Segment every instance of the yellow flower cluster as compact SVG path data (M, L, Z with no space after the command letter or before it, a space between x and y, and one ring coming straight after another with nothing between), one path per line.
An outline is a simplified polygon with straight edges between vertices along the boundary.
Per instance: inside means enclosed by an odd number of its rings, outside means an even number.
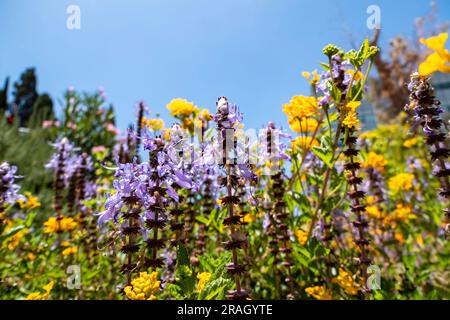
M186 117L191 115L197 112L198 108L192 103L187 101L187 100L179 98L175 99L173 99L167 106L172 116L176 117L180 116L181 117Z
M369 216L370 217L376 219L383 219L385 216L385 214L381 211L379 207L375 205L370 205L366 207L366 211Z
M150 275L146 272L141 272L139 277L132 280L131 282L131 286L127 286L123 289L127 297L132 300L156 300L155 294L159 291L161 282L157 279L158 273L153 271Z
M412 189L412 184L414 177L414 175L410 173L400 173L389 179L388 184L389 189L395 192L404 191L408 191Z
M206 283L210 278L211 277L211 273L207 272L201 272L197 273L197 279L199 279L199 281L196 287L197 290L199 291L203 290L204 287Z
M62 255L65 256L73 254L76 254L78 250L76 246L71 246L63 250Z
M404 204L401 203L396 205L396 208L393 213L392 218L394 220L406 222L411 219L417 218L415 217L417 216L413 214L411 206Z
M403 144L404 147L406 148L410 148L416 145L418 141L418 138L417 137L413 137L413 138L405 140Z
M47 300L52 289L53 289L54 283L52 280L51 282L44 286L43 289L46 291L43 293L39 292L35 292L31 293L26 297L25 296L24 300Z
M36 197L32 196L30 192L25 192L25 194L24 194L27 198L27 200L26 201L22 199L17 200L17 201L19 204L21 209L27 209L27 210L36 208L41 206L41 204L38 200L38 197Z
M77 222L72 218L63 216L62 218L50 217L45 223L44 221L45 230L44 228L44 233L58 233L63 232L70 231L76 228L77 226Z
M316 286L312 287L309 287L305 289L305 292L309 295L313 297L318 300L332 300L332 297L331 293L327 290L325 286Z
M314 146L319 146L319 142L316 139L309 136L298 136L298 137L291 141L292 150L295 152L295 151L304 150L302 151L308 150Z
M318 111L318 103L316 97L301 96L295 96L290 100L289 104L283 104L283 111L288 117L289 124L295 120L307 117L311 117L316 115Z
M358 101L350 101L352 102L348 102L344 108L347 113L342 123L349 128L359 127L360 123L360 122L357 116L356 109L362 104Z
M301 133L307 133L316 131L316 130L318 126L318 121L312 118L303 118L295 120L294 119L291 123L289 121L290 127L294 132Z
M165 125L163 119L158 118L148 119L144 117L143 116L142 123L143 125L148 127L150 130L154 131L158 131L163 129Z
M356 286L351 273L344 270L344 269L340 268L338 276L332 279L332 282L337 284L342 288L344 289L347 294L352 295L356 295L358 294L358 290L357 286Z
M365 168L372 168L382 173L384 172L387 161L382 155L377 154L374 152L369 152L369 153L366 160L363 164L364 169Z
M430 49L434 51L420 65L418 70L420 75L426 77L437 71L445 73L450 73L450 55L449 51L445 48L445 44L448 38L448 33L441 33L439 35L425 39L419 39L424 44Z
M311 85L315 85L319 82L320 78L320 77L317 72L317 70L315 70L311 72L302 72L302 76L308 80L308 81Z
M308 233L307 232L300 229L295 231L295 235L299 243L299 244L303 246L306 242L307 241L307 237Z

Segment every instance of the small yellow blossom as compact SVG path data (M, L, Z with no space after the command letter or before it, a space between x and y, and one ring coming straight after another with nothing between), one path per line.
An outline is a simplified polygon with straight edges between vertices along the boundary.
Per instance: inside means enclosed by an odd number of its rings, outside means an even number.
M73 254L76 254L78 250L76 246L72 246L70 247L69 247L63 250L62 255L65 256Z
M332 283L337 283L340 287L344 289L347 294L352 295L357 295L358 293L358 289L356 286L351 273L344 270L345 269L339 268L339 273L337 277L332 279Z
M307 237L308 233L307 232L300 229L295 231L295 235L298 241L301 246L305 245L306 241L307 241Z
M419 66L419 74L424 77L428 76L437 71L445 73L450 73L450 55L449 51L445 48L445 44L448 38L448 33L441 33L439 35L425 39L419 39L424 44L430 49L434 51Z
M176 117L179 116L184 117L189 116L193 114L198 111L198 109L192 102L188 102L187 100L179 98L175 99L173 99L167 106L172 116Z
M139 277L132 280L131 285L124 288L124 292L127 297L131 300L155 300L156 298L155 294L159 291L161 282L157 280L158 274L157 272L152 272L150 275L146 272L140 272Z
M363 164L364 169L365 168L371 168L376 170L382 173L384 172L387 161L382 155L377 154L374 152L369 152L369 153L366 160Z
M404 191L410 191L412 188L412 184L414 177L414 175L410 173L400 173L389 179L388 184L389 189L395 192Z
M401 204L401 203L396 205L396 209L394 211L392 215L392 219L394 220L406 222L411 219L415 219L416 217L417 216L413 214L411 206L405 204Z
M355 113L357 108L361 105L361 102L359 101L351 101L346 104L345 108L348 112Z
M197 273L197 279L199 279L199 281L196 287L197 290L199 291L203 290L204 287L206 283L210 278L211 277L211 273L207 272L200 272L202 273Z
M71 231L77 227L77 223L76 222L73 218L67 217L55 218L57 217L50 217L45 223L44 221L45 230L44 228L44 233L58 233L67 231Z
M30 192L25 192L25 194L24 194L27 198L27 200L26 201L22 199L17 200L17 201L22 209L33 209L41 206L41 203L39 202L37 197L32 196Z
M320 79L320 75L318 75L317 70L315 70L311 72L302 72L302 76L307 79L310 84L313 85L317 84L318 83Z
M44 286L43 288L45 291L44 293L36 292L30 293L26 298L25 296L24 300L47 300L52 289L53 289L54 283L52 280L51 282Z
M163 120L159 118L147 119L144 117L142 121L143 121L143 124L153 131L158 131L163 129L165 124Z
M376 219L380 219L384 218L384 214L383 213L379 208L378 206L374 205L369 205L371 206L367 206L366 209L367 214L372 218Z
M342 123L349 128L359 127L360 122L359 121L355 112L349 112L346 116Z
M418 138L417 137L413 137L413 138L405 140L403 144L404 147L406 148L410 148L416 145L418 141Z
M316 286L312 287L309 287L305 289L305 292L309 295L313 297L318 300L332 300L332 296L329 291L324 287L326 286Z
M351 69L349 69L344 72L346 73L353 77L354 74L354 80L356 81L363 80L364 78L364 77L363 73L359 71L355 74L355 71Z
M396 232L394 236L394 237L400 244L404 244L405 243L405 239L403 233L399 232Z
M200 112L199 117L203 120L208 121L212 120L212 116L209 111L208 109L202 109Z
M36 255L32 253L28 253L27 255L27 259L30 261L34 261L36 259Z
M252 213L248 213L246 214L242 217L242 221L245 223L252 223L256 221L256 219L255 215L251 214Z

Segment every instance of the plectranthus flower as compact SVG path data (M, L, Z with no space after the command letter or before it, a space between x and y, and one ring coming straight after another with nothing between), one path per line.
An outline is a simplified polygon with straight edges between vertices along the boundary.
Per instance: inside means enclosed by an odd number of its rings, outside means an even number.
M351 190L348 193L351 203L350 208L356 219L353 221L353 225L356 230L355 244L359 247L359 256L357 262L360 268L364 283L367 283L367 268L371 261L368 256L368 250L369 240L366 235L368 224L365 216L363 215L366 211L366 207L364 203L365 193L360 186L363 181L362 177L358 176L358 173L361 168L361 164L357 159L359 152L356 145L357 143L356 128L352 127L344 127L346 134L343 140L345 146L344 155L346 158L346 162L343 167L346 171L346 178Z
M446 220L445 230L448 237L450 233L450 208L448 204L450 196L450 183L449 179L450 173L450 167L448 163L448 158L450 154L448 147L448 134L444 129L443 122L439 115L443 112L440 101L435 98L434 89L430 83L430 79L414 73L411 77L411 82L407 85L410 92L409 103L404 109L414 114L414 120L421 125L426 136L426 143L430 149L431 160L434 166L434 175L439 179L441 186L438 194L447 200L447 207L443 209Z
M227 298L234 300L244 300L250 297L250 291L242 288L242 281L243 277L246 272L246 266L239 263L238 256L238 249L243 249L248 243L245 233L240 229L241 217L236 211L235 206L239 204L240 200L237 194L240 181L240 171L237 162L237 148L236 129L242 117L237 108L234 104L229 103L227 97L220 97L216 103L216 113L213 118L217 125L218 137L217 141L220 152L219 159L220 164L225 170L225 175L220 178L220 183L226 190L226 195L220 199L222 204L227 207L228 215L224 220L224 224L229 226L230 234L230 240L225 243L225 249L232 251L232 262L227 265L227 272L234 277L236 289L227 292Z
M15 183L15 179L19 177L16 174L17 170L17 166L12 166L6 162L2 162L0 165L0 227L6 219L4 215L4 207L6 203L13 204L18 200L25 200L25 197L18 194L20 187Z
M11 165L7 162L2 162L0 165L0 208L3 203L7 203L11 204L15 203L18 199L24 199L24 197L19 194L20 186L15 184L15 180L21 176L16 175L17 171L17 167Z

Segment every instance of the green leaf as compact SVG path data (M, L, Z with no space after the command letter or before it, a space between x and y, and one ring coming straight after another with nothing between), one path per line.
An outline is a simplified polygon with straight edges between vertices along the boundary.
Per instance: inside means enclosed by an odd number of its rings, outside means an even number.
M188 252L185 246L181 244L179 244L177 250L177 265L181 265L190 266L190 261Z
M13 227L6 232L0 236L0 243L1 243L7 239L13 236L20 231L26 227L22 225L14 227Z
M318 156L328 167L332 168L333 164L332 165L333 155L331 149L331 138L328 136L323 136L321 139L321 145L319 146L315 146L312 148L312 152Z
M338 104L339 104L341 100L342 93L341 92L334 84L331 80L330 80L326 82L327 89L329 90L331 96L337 105Z

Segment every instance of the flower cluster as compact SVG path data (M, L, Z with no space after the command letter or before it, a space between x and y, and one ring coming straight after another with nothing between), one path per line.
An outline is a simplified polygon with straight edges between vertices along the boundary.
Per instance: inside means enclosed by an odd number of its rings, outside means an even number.
M150 275L146 272L140 272L139 277L132 279L131 284L125 287L124 290L125 295L131 300L156 300L156 295L160 289L161 282L157 279L158 277L158 273L153 271Z

